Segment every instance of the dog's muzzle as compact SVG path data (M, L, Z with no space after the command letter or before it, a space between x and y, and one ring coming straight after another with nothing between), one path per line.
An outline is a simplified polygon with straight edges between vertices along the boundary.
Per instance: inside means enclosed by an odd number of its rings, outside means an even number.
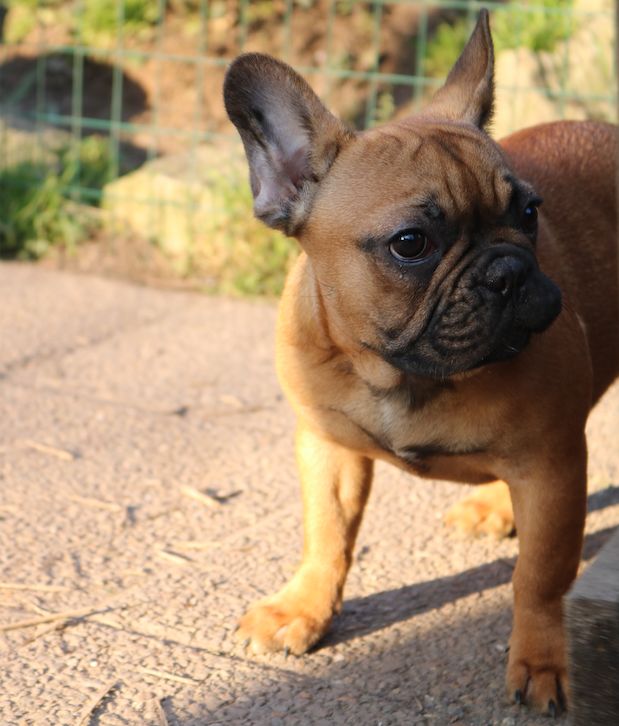
M475 258L462 272L458 278L446 287L422 333L411 340L385 340L380 350L382 357L396 367L414 374L436 378L443 378L514 357L525 348L532 334L543 332L561 312L561 294L557 286L541 272L532 252L513 245L499 243Z
M542 273L533 257L525 253L501 255L491 260L485 270L481 284L492 293L492 304L505 306L505 313L512 319L500 337L496 348L485 358L484 363L507 359L515 355L525 347L532 333L539 333L547 329L560 313L562 306L561 292L555 283Z

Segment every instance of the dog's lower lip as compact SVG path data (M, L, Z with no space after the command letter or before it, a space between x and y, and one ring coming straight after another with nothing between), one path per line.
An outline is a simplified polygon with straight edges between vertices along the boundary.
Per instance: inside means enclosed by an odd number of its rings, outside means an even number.
M491 360L505 360L513 357L519 354L525 348L529 341L531 336L531 332L527 330L520 328L511 331L501 339L497 347L487 358Z
M503 347L510 351L517 353L521 351L523 347L527 344L531 336L531 332L524 329L520 329L512 332L507 338L502 340Z

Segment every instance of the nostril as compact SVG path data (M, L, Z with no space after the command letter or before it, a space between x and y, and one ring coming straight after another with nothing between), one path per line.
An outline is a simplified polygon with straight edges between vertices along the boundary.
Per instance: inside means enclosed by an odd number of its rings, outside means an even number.
M509 296L513 290L514 284L514 277L506 273L503 277L503 282L500 290L500 294L505 297Z
M485 286L492 291L498 293L504 297L510 295L512 288L512 276L509 270L503 269L491 269L495 266L491 266L486 273L485 282Z
M525 283L527 275L527 272L524 265L520 265L515 275L514 281L514 285L516 289L521 288Z
M501 274L497 279L495 283L495 290L504 297L507 297L511 292L511 280L509 274Z
M493 260L487 269L484 283L487 288L494 292L498 293L503 297L509 297L514 291L523 287L525 283L527 275L527 271L526 266L523 261L515 257L501 257Z

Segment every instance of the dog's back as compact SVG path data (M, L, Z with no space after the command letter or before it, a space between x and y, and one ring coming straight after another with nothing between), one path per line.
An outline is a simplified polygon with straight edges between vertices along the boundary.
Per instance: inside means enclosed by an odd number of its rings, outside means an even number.
M505 139L501 144L508 154L517 173L532 183L544 200L542 207L538 251L541 267L561 286L565 305L574 308L586 327L594 373L594 400L598 399L619 373L619 289L617 221L617 128L609 124L592 122L556 122L521 131Z

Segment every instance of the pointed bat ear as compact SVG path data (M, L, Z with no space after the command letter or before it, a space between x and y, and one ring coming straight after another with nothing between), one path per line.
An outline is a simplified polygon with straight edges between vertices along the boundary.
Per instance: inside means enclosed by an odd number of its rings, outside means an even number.
M353 138L353 132L349 130L327 110L306 82L289 66L269 56L258 54L245 54L236 59L228 70L224 84L224 102L229 117L238 130L243 142L249 166L255 215L268 225L292 235L301 227L309 212L314 194L342 147Z
M424 110L424 115L430 114L452 120L471 123L482 129L491 121L494 98L494 57L492 37L490 32L488 11L484 9L480 11L476 26L465 48L450 72L445 83L437 92Z

